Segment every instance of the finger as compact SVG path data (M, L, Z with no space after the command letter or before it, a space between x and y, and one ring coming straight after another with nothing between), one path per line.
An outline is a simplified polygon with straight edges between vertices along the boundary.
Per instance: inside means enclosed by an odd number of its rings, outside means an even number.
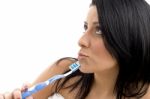
M4 99L4 98L3 94L0 94L0 99Z
M3 99L13 99L12 94L8 92L4 93L3 97L5 98Z
M25 99L34 99L32 98L34 97L30 96Z
M24 83L21 89L21 91L26 91L29 87L31 84L29 83Z
M21 99L21 90L19 89L15 89L13 92L13 98L16 99Z

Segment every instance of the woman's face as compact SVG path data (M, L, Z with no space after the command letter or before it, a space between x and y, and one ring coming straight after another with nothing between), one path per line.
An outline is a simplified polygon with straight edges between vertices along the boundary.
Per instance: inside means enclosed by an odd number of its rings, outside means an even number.
M116 63L117 65L116 59L113 58L108 51L105 46L104 43L101 30L100 29L101 26L100 25L98 21L98 16L96 6L92 5L89 10L86 20L84 24L85 31L83 35L80 39L79 41L79 45L81 48L79 52L79 54L78 59L81 65L80 70L81 72L88 73L101 72L112 69L117 67Z

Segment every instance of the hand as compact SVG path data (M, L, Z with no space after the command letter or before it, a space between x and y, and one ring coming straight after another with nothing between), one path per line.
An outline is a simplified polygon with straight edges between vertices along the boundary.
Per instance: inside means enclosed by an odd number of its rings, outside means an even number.
M11 93L9 92L3 93L5 94L0 94L0 99L22 99L21 94L21 92L26 91L28 89L29 85L30 84L24 84L21 89L16 89L12 92ZM25 99L34 99L32 98L34 97L30 96Z

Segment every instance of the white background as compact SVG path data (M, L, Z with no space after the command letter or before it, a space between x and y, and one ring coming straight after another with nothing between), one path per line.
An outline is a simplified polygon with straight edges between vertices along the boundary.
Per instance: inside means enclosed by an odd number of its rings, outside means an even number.
M76 57L79 49L78 44L78 40L82 34L83 23L86 16L89 5L91 0L0 0L0 93L1 93L13 90L13 89L21 86L25 82L31 82L48 66L58 59L65 56Z
M21 86L25 82L32 82L46 67L50 65L55 61L62 57L68 56L73 57L77 57L77 55L79 48L77 43L79 38L82 34L83 23L86 15L86 12L89 6L89 0L0 0L0 91L1 93L13 90L13 89Z

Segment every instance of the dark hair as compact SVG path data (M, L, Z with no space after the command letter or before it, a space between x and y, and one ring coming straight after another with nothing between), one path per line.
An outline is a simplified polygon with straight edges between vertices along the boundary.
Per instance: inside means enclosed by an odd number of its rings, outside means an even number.
M113 57L115 57L118 63L119 67L119 72L114 89L114 91L117 95L117 99L121 99L127 97L129 98L132 97L140 98L145 95L149 86L150 82L150 7L148 3L144 0L92 0L92 5L95 5L97 9L99 22L103 35L104 42L107 49ZM86 74L82 73L78 70L73 74L65 79L61 84L59 80L57 83L56 92L60 92L59 91L69 79L73 78L71 77L79 76L80 78L78 81L71 85L65 88L71 88L70 92L71 91L73 90L79 85L80 85L80 89L77 94L76 97L78 99L84 99L88 94L92 85L94 77L93 74Z

